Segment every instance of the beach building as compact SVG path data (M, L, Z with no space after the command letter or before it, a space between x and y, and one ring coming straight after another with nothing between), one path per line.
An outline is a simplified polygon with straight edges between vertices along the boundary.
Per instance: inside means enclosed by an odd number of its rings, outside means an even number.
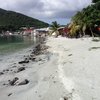
M4 35L13 35L13 33L9 31L7 31L2 34Z
M33 34L34 28L35 27L28 27L30 28L24 27L19 28L22 30L21 34L25 36L27 36Z
M45 35L46 36L48 34L49 30L49 28L42 28L38 29L35 29L34 32L34 36L40 36Z
M59 35L63 36L67 36L68 31L69 31L67 27L62 27L58 28Z

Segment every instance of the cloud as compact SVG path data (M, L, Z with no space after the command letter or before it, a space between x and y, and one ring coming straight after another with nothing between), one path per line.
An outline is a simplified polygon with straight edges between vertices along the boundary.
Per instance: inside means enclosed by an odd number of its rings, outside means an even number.
M0 7L8 10L11 10L23 13L24 14L37 18L70 18L72 16L78 11L87 6L91 3L91 0L0 0L0 1L2 4L1 3Z

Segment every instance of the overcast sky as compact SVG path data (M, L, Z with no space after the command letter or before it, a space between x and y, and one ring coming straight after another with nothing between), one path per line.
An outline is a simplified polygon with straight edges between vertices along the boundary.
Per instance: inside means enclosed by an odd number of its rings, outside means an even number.
M55 20L59 22L57 23L63 24L67 24L67 22L69 22L71 17L78 11L87 6L91 3L91 0L0 0L0 7L5 9L8 10L16 11L27 15L33 17L47 22L50 23Z

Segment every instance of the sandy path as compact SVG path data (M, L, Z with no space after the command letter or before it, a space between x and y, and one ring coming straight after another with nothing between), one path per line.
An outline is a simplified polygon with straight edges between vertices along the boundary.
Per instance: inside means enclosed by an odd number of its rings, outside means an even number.
M59 72L59 78L62 80L60 80L63 84L66 90L70 93L71 93L71 100L100 100L100 95L99 97L100 89L100 66L100 61L99 57L100 53L100 42L93 42L91 38L81 39L68 39L62 38L54 39L50 38L52 39L48 41L48 44L52 46L51 51L55 51L54 52L59 54L58 66ZM97 49L93 47L97 47L99 49ZM53 42L50 42L51 41ZM92 48L94 49L91 49Z
M94 42L90 39L92 38L81 39L77 39L57 38L49 38L47 41L46 45L51 46L48 50L48 52L38 56L37 58L42 59L42 60L35 62L31 62L22 66L25 66L26 68L27 69L19 73L15 73L9 72L1 76L0 77L0 100L64 100L60 98L62 97L66 97L70 100L100 100L100 95L99 97L100 91L100 58L100 42ZM17 53L9 56L4 59L5 60L0 61L1 71L8 68L12 68L12 67L16 62L18 67L19 66L18 61L22 60L24 55L28 55L30 53L30 49L26 49ZM9 79L13 79L15 77L19 77L19 81L24 80L22 79L27 79L29 80L29 84L21 86L4 86L3 83L6 83ZM9 93L12 93L11 96L8 96Z

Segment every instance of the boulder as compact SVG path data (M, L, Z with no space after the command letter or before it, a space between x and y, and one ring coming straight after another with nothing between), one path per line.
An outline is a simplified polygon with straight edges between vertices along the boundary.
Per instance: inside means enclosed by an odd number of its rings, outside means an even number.
M1 72L0 71L0 75L3 75L5 73Z
M19 64L28 63L29 63L29 60L26 60L18 62Z
M11 96L12 94L13 93L9 93L8 96Z
M30 57L29 60L35 61L36 58Z
M25 80L19 83L18 85L25 85L29 83L29 80L25 79Z
M25 70L25 67L21 67L17 69L19 70L16 72L19 72Z
M18 79L20 78L16 77L11 81L9 81L9 84L12 86L14 86L17 80L20 80Z

